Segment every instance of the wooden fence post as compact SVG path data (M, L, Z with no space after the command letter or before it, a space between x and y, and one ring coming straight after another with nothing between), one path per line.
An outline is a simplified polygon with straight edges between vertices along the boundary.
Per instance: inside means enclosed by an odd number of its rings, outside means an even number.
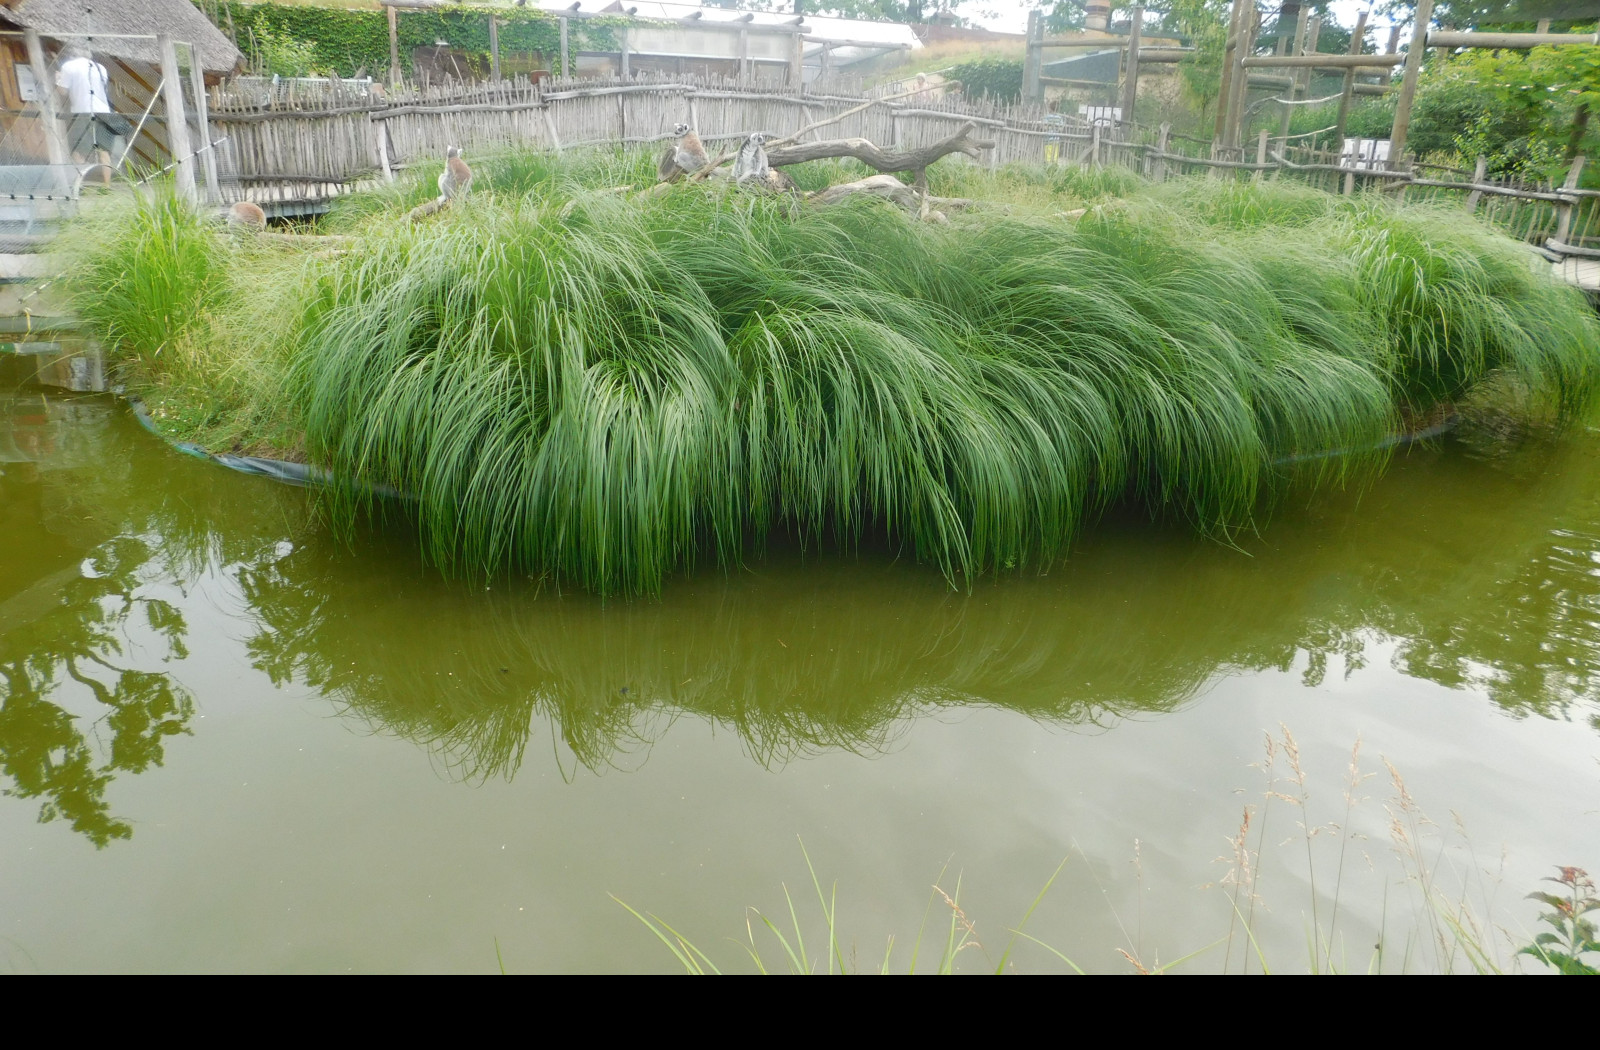
M1043 16L1038 10L1030 10L1027 30L1024 69L1023 97L1025 101L1037 102L1043 100L1042 71L1042 60Z
M1482 185L1486 179L1487 159L1484 155L1480 155L1477 159L1472 180L1475 185ZM1481 190L1473 189L1467 196L1465 204L1469 213L1475 212L1483 195Z
M204 79L204 72L198 50L192 42L188 46L191 63L191 84L195 97L197 126L202 140L200 156L202 170L206 187L206 197L208 201L217 202L221 200L215 148L212 144L208 110L208 103Z
M1129 38L1126 52L1124 84L1122 96L1122 127L1132 127L1134 123L1134 111L1136 102L1141 34L1144 11L1142 3L1136 3L1132 8L1129 32Z
M489 39L491 63L491 79L498 82L501 78L501 60L498 30L499 26L498 19L491 14L488 21Z
M385 5L389 38L390 62L390 81L391 87L398 87L401 83L401 69L399 55L396 8Z
M562 16L559 20L561 59L561 70L563 78L570 77L569 36L569 19Z
M1390 167L1396 170L1403 170L1395 166L1403 164L1412 106L1414 101L1423 58L1426 51L1426 40L1433 7L1433 0L1418 0L1412 41L1407 56L1390 139Z
M1213 146L1212 154L1215 159L1217 149L1223 144L1232 95L1231 84L1233 58L1237 43L1238 26L1242 10L1241 0L1233 0L1222 62L1214 125Z
M1571 233L1577 198L1567 198L1557 206L1557 214L1558 218L1555 239L1565 243ZM1565 190L1574 190L1578 188L1580 176L1586 160L1584 156L1580 155L1574 159L1562 187Z
M1345 71L1337 115L1334 136L1338 149L1342 151L1349 114L1353 102L1356 73L1355 66ZM1364 8L1359 14L1355 28L1352 33L1348 54L1359 55L1363 46L1368 13Z
M44 58L41 40L36 30L26 28L24 35L29 61L39 98L38 102L41 120L44 127L47 155L51 165L68 165L72 163L71 155L64 137L57 112L55 82L50 69Z
M1247 121L1245 112L1248 95L1248 72L1243 65L1243 60L1251 54L1260 28L1260 13L1251 0L1245 0L1245 10L1241 20L1240 41L1235 51L1232 80L1233 100L1230 109L1229 125L1225 137L1225 146L1230 150L1239 148Z
M161 57L163 98L165 103L168 143L175 165L176 186L179 195L193 202L197 197L193 160L174 41L169 34L159 34L157 38L158 49Z
M792 37L792 48L789 67L789 85L797 94L803 90L803 64L804 42L802 35L796 31Z
M1268 146L1270 134L1268 129L1264 128L1259 131L1255 164L1263 165L1267 162ZM1253 181L1258 183L1262 181L1264 173L1259 167L1253 174Z
M630 78L629 39L629 30L625 27L618 29L618 36L620 47L620 76L624 79Z
M374 150L375 158L386 182L393 182L394 178L386 142L386 121L373 119L370 113L366 115L373 132Z
M1157 143L1158 155L1155 160L1152 170L1152 176L1155 182L1163 182L1166 176L1167 166L1165 155L1168 151L1171 128L1171 123L1164 122L1160 125Z

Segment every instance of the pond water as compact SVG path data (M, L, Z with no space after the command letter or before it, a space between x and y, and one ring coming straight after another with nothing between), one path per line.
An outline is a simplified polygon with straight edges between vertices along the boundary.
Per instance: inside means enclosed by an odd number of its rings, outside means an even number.
M1066 862L1026 929L1088 970L1124 971L1206 950L1180 967L1208 972L1247 966L1228 878L1243 809L1252 805L1250 891L1237 896L1271 969L1308 969L1314 930L1331 928L1334 963L1352 970L1461 968L1437 947L1438 913L1423 903L1418 861L1438 900L1523 935L1536 918L1524 895L1560 863L1600 869L1600 442L1592 431L1516 443L1456 440L1403 454L1377 485L1280 507L1266 526L1231 547L1175 527L1112 520L1091 531L1054 573L980 580L968 594L889 552L804 557L780 547L738 571L673 580L658 599L608 602L515 580L473 584L440 579L402 535L342 545L317 522L309 493L174 453L111 398L29 388L0 393L0 970L674 971L673 956L613 898L660 915L729 969L746 969L747 905L788 924L787 884L816 957L824 936L806 859L837 893L840 942L848 963L874 970L894 936L893 966L907 968L924 914L941 942L951 913L932 886L956 893L981 945L958 955L961 970L989 969L1057 865ZM1009 960L1019 971L1064 970L1056 955L1023 940ZM1361 778L1347 807L1347 769L1359 738ZM1385 759L1402 774L1413 810L1402 808ZM781 947L757 932L762 957L781 969ZM1413 845L1393 844L1392 816Z

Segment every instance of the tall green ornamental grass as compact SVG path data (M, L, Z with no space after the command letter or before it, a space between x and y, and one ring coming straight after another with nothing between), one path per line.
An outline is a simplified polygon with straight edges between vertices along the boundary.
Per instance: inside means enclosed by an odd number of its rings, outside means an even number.
M167 200L144 204L83 257L81 310L109 336L139 355L157 355L183 319L210 310L212 337L255 366L245 399L301 426L309 455L356 484L329 493L334 520L348 524L365 512L371 484L407 491L427 555L451 571L481 575L510 567L608 592L649 592L705 555L730 565L779 530L819 547L883 536L955 581L980 571L1052 564L1085 521L1117 502L1223 533L1246 526L1287 485L1344 484L1381 468L1404 413L1453 402L1491 376L1561 417L1589 403L1599 375L1600 326L1580 295L1535 272L1525 250L1460 213L1293 187L1185 179L1153 187L1134 176L935 168L934 192L979 201L944 224L923 223L875 199L818 207L690 183L650 196L617 191L653 181L653 156L611 153L483 160L483 191L420 223L402 221L422 188L353 198L337 222L352 235L335 248L245 250ZM820 185L854 174L851 164L815 163L798 174ZM1073 222L1063 206L1088 201L1090 212Z
M1580 296L1535 275L1517 247L1458 214L1334 198L1308 190L1190 182L1103 205L1080 221L978 212L945 226L920 223L874 200L815 209L688 186L654 198L588 191L572 179L549 178L535 194L474 199L441 222L370 228L359 250L322 271L293 375L312 451L341 475L411 491L428 554L453 570L480 574L510 565L608 591L650 591L705 552L728 564L775 529L847 548L870 530L955 578L987 569L1050 564L1086 518L1122 499L1218 531L1248 525L1260 503L1296 475L1314 483L1342 482L1381 466L1401 408L1454 398L1494 370L1513 370L1532 394L1569 412L1588 400L1596 378L1596 324ZM363 498L350 491L333 500L347 521Z
M167 189L104 205L93 221L74 225L61 244L68 263L67 292L72 309L117 354L152 363L202 320L227 278L225 245L201 214Z

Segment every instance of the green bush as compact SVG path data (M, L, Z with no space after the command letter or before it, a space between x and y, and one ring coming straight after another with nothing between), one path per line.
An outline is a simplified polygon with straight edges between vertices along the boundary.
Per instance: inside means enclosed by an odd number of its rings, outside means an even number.
M1017 102L1021 97L1023 72L1021 61L994 59L981 59L951 67L947 72L947 76L961 82L964 94L970 98L987 98L996 102Z

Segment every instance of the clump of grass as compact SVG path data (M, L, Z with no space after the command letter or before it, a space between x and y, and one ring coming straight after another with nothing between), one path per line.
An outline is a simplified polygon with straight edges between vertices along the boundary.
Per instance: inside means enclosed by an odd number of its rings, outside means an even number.
M102 205L107 211L93 221L74 225L61 243L71 280L66 285L69 304L79 318L99 333L111 350L149 365L200 324L214 306L228 278L225 248L199 213L167 188Z
M219 450L258 451L297 457L304 428L285 389L284 368L298 333L306 258L302 252L230 230L178 197L168 184L124 200L106 201L67 230L61 245L67 261L65 286L70 307L105 346L122 383L149 402L153 418L168 436Z
M1461 215L1367 199L1347 201L1298 187L1184 180L1154 188L1123 172L936 170L935 190L1021 203L928 225L874 199L817 208L696 183L645 196L615 192L654 179L651 154L597 152L479 160L483 189L429 222L400 220L428 179L349 206L355 241L336 255L230 248L169 202L139 206L183 234L172 242L195 255L191 314L244 343L278 417L302 424L309 453L346 479L411 492L425 552L451 571L481 575L510 567L608 592L647 592L707 555L729 565L779 530L817 547L882 535L956 582L986 570L1050 565L1085 522L1120 501L1221 534L1246 527L1291 484L1347 484L1380 469L1402 414L1461 397L1489 375L1568 416L1593 398L1600 331L1579 295L1531 272L1516 246ZM108 243L81 286L113 285L130 251ZM355 486L331 494L335 522L354 523L369 499ZM822 162L799 174L818 183L851 173L849 164ZM1074 223L1040 202L1101 201ZM188 263L130 236L152 268ZM126 312L175 309L123 296ZM98 314L108 333L121 313Z
M940 888L948 869L942 870L932 888L922 920L910 949L905 973L917 974L919 964L931 961L931 967L922 972L943 975L955 974L961 954L969 952L982 955L996 976L1013 970L1012 957L1020 939L1037 944L1078 974L1085 973L1069 957L1025 932L1027 924L1066 866L1064 859L1045 883L1008 938L996 960L980 940L976 925L960 904L961 878L958 873L952 892ZM775 965L763 953L756 931L759 926L777 962L791 975L835 974L844 975L852 971L839 935L837 913L837 882L825 891L802 840L800 846L825 927L823 948L819 953L806 949L805 924L787 885L783 889L788 920L776 920L754 908L747 909L746 927L747 941L741 945L759 974L773 974ZM682 933L654 914L642 913L614 895L612 899L642 923L693 976L722 973L713 958ZM897 971L894 936L889 936L877 973L882 976ZM937 901L945 905L944 921L929 927Z
M1382 464L1375 446L1396 427L1399 406L1452 396L1496 369L1515 368L1531 388L1576 406L1593 390L1595 326L1578 298L1507 266L1507 248L1466 219L1368 204L1344 207L1307 191L1196 185L1098 209L1079 222L989 214L934 228L870 201L813 210L692 187L647 200L589 191L552 177L544 194L474 201L445 223L373 229L360 256L325 271L296 373L312 449L341 473L415 492L429 554L457 571L484 572L509 564L605 590L647 591L709 549L725 564L775 528L848 546L869 530L888 534L953 579L988 569L1049 564L1085 519L1125 497L1212 530L1239 528L1293 474L1316 483L1345 482ZM1357 451L1284 469L1277 462L1328 448Z

